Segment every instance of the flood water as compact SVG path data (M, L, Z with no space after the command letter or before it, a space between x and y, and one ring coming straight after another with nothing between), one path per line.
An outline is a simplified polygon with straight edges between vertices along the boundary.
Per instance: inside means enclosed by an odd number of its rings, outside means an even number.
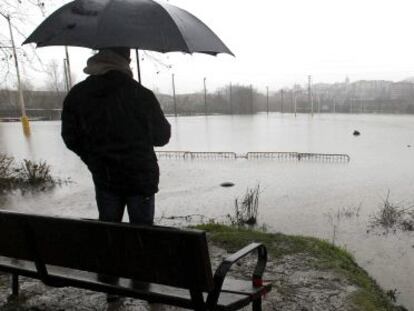
M350 251L356 259L386 290L397 289L399 293L399 302L414 311L414 234L402 232L384 234L380 232L367 232L369 220L377 210L389 192L391 201L408 206L414 204L414 116L378 115L316 115L312 117L305 115L262 114L253 116L202 116L170 118L173 129L171 142L160 150L253 152L258 151L279 151L325 153L343 153L351 156L350 163L330 163L306 161L256 160L160 160L161 176L160 191L156 198L156 217L160 223L168 223L168 217L195 214L224 220L234 209L234 200L259 183L261 188L259 215L259 223L266 226L268 231L277 231L290 234L308 235L330 240ZM54 175L64 178L70 177L74 183L58 187L51 192L37 193L15 193L0 199L0 207L5 209L74 217L97 217L97 212L94 200L94 191L88 171L78 158L64 147L60 137L60 122L32 122L32 138L26 139L22 134L21 125L17 123L0 123L0 152L22 158L45 160L52 165ZM231 188L219 187L222 182L231 182L236 185ZM361 131L361 137L352 136L354 130Z

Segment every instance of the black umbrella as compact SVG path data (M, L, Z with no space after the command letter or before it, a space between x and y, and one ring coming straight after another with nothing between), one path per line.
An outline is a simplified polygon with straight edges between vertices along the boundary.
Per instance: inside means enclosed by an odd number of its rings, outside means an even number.
M168 52L179 51L187 53L204 53L214 55L221 53L233 54L213 31L208 28L203 22L188 12L167 3L150 0L76 0L61 7L48 17L23 43L36 43L38 47L51 46L72 46L85 47L93 49L99 49L111 47L126 47L161 52Z

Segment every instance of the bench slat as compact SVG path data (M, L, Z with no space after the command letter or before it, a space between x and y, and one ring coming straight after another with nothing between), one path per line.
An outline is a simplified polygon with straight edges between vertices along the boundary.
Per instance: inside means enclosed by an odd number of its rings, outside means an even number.
M71 286L89 290L98 291L197 310L205 309L205 303L210 309L228 311L237 310L253 302L253 309L260 310L262 295L271 290L271 283L265 283L256 289L250 281L234 280L225 277L231 265L247 254L258 250L258 258L254 274L255 280L261 280L268 253L263 245L255 243L249 245L223 261L217 270L213 279L207 242L206 233L198 230L186 230L154 226L135 226L127 224L41 216L0 211L0 271L42 280L48 286ZM13 277L13 289L18 288L17 277Z
M144 227L84 220L48 217L35 215L2 212L0 214L0 255L33 261L41 260L44 264L48 264L115 276L136 278L146 282L156 283L183 288L192 288L202 291L211 291L214 285L205 233L201 231L176 229L160 227Z

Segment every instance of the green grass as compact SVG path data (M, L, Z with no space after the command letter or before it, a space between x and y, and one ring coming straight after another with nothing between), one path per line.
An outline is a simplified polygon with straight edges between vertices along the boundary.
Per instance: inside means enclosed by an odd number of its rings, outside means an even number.
M344 276L352 284L356 285L359 289L351 298L352 305L354 306L354 310L372 311L388 311L405 310L398 307L394 306L389 298L373 279L356 263L352 255L345 250L319 239L309 237L297 236L291 236L278 233L268 233L242 228L232 227L216 224L198 225L196 228L207 231L212 242L222 247L231 252L235 251L252 242L260 242L266 245L270 256L274 259L287 255L303 253L309 254L315 260L314 264L317 269L324 270L332 270Z

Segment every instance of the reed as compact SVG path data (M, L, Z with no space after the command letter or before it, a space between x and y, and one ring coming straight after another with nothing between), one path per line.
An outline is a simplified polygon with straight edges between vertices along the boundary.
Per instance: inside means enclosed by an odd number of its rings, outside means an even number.
M235 198L235 204L234 215L229 215L227 216L231 224L237 226L242 226L246 225L253 226L257 224L257 220L259 205L260 188L260 184L258 184L253 188L247 188L246 192L242 198Z
M370 229L380 228L385 230L385 232L401 230L404 231L414 231L414 205L406 206L405 204L392 202L390 200L390 193L389 191L386 197L380 207L378 211L371 217L369 225Z

